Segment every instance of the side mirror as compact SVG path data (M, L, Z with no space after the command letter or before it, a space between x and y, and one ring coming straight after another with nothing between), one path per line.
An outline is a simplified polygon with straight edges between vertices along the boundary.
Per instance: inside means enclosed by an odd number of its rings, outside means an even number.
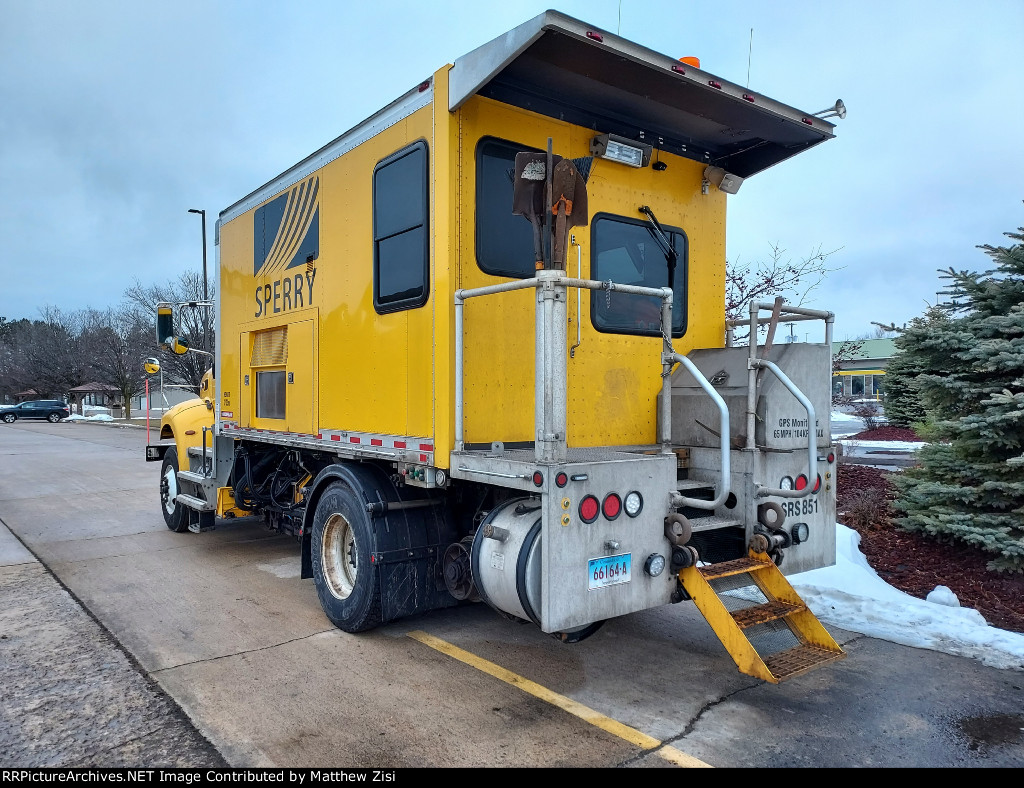
M173 310L170 304L157 304L156 338L158 346L162 348L169 348L171 345L171 341L174 336L173 315Z
M168 348L176 355L185 355L190 349L187 341L183 338L172 336L168 338L167 343Z

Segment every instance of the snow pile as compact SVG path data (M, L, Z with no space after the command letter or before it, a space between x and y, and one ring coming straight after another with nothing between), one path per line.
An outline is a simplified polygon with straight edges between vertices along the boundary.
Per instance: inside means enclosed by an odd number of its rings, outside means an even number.
M104 413L100 413L90 416L85 416L74 414L63 420L68 421L80 421L103 422L109 422L114 421L113 417Z
M850 440L840 439L835 442L843 445L844 449L856 449L890 451L901 452L915 451L928 444L924 442L906 441L883 441L861 440Z
M976 610L961 607L952 592L941 585L924 601L889 586L875 573L859 549L860 535L838 523L836 565L793 575L787 578L816 616L830 625L899 644L932 650L956 656L975 658L994 668L1024 670L1024 635L991 627Z

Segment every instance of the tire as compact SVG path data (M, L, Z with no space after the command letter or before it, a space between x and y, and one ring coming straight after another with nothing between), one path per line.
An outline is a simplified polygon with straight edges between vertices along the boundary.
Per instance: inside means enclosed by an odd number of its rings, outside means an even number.
M62 418L56 413L52 413L47 416L47 420L51 423L58 423Z
M188 528L188 513L185 506L173 500L179 489L177 478L178 462L176 449L172 447L166 450L161 468L160 485L160 493L161 509L166 524L169 529L177 533L185 532Z
M4 422L10 424L14 423L17 419L16 414L10 413L4 413L2 417Z
M320 498L315 511L311 539L311 551L313 578L322 607L328 619L344 632L355 633L374 628L382 623L379 568L369 560L375 545L373 527L361 496L347 483L339 481L331 483Z

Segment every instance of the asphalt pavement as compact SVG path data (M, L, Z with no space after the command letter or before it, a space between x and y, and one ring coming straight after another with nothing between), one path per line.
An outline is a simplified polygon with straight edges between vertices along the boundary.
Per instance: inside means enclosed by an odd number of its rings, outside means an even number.
M4 541L15 555L0 571L0 760L5 765L201 765L222 758L230 765L377 768L426 767L611 767L656 768L705 764L718 767L1024 766L1024 674L830 628L848 658L776 686L742 675L690 602L612 619L591 638L571 646L477 604L401 620L361 635L342 634L324 619L311 581L301 580L295 541L267 531L258 523L222 521L212 533L178 535L165 529L157 504L158 464L143 462L144 431L87 424L30 424L0 425L0 518L18 539Z

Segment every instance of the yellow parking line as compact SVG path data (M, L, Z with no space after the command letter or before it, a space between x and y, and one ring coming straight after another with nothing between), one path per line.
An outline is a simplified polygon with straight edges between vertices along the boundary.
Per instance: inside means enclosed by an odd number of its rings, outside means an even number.
M708 764L669 745L664 745L657 739L612 719L569 698L554 692L534 682L438 638L421 631L412 631L408 636L436 650L520 689L636 746L646 750L654 750L659 755L677 766L712 768Z

